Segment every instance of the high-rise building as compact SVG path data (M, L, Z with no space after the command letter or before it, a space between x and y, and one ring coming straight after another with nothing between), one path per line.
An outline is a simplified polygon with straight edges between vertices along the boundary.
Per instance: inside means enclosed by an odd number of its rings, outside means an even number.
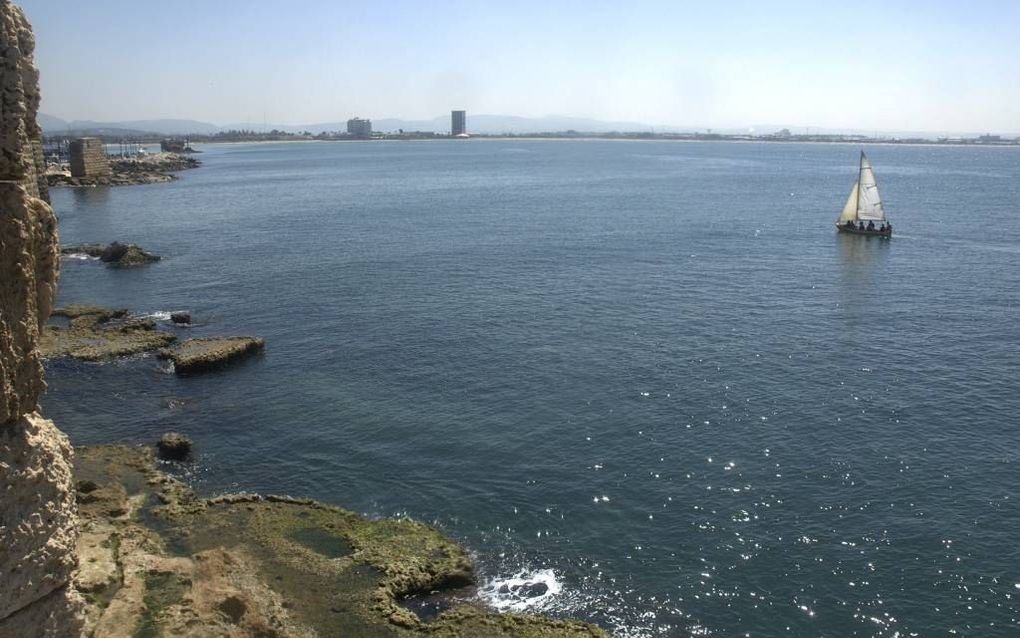
M451 136L465 135L467 134L466 129L466 111L462 110L455 110L451 112Z
M354 118L347 121L347 132L354 137L359 138L366 139L371 137L372 131L371 121L367 119Z

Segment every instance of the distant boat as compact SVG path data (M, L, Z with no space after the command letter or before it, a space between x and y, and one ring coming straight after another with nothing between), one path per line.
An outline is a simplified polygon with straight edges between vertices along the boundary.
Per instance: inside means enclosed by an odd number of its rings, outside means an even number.
M836 222L838 232L843 233L884 237L891 237L892 225L887 220L882 204L871 163L862 151L860 157L859 173L858 178L851 191L844 207Z

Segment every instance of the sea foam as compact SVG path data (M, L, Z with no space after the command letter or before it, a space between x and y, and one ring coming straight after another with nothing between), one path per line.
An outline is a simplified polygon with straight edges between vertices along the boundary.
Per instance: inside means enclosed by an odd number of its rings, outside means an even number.
M553 569L530 570L523 570L509 577L497 577L485 583L479 590L479 595L487 604L500 611L538 611L548 606L562 591L562 585Z

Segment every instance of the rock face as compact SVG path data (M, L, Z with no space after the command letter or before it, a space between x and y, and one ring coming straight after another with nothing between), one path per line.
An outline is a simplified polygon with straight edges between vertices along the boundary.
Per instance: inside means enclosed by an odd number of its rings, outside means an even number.
M0 636L17 634L19 624L29 631L36 622L74 627L74 616L82 601L67 585L77 564L75 549L78 535L76 506L71 467L72 452L67 439L52 423L36 414L29 414L0 428L0 554L4 576L0 581L0 623ZM48 635L26 631L23 635ZM23 626L31 618L31 625Z
M78 524L70 468L73 455L65 437L48 421L35 414L38 396L45 389L38 346L40 332L52 307L58 264L56 221L39 180L43 172L36 116L39 102L38 75L33 63L34 36L21 10L6 0L0 0L0 225L0 575L0 637L79 636L83 622L82 601L70 586L70 576L77 562Z

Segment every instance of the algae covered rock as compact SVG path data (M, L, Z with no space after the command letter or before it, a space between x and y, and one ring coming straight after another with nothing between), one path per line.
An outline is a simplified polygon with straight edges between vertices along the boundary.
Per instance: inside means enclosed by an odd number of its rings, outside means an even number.
M97 584L90 592L88 614L96 636L120 626L125 635L334 636L405 638L444 636L448 638L608 638L608 634L594 625L574 620L495 612L475 604L461 602L431 619L424 619L400 604L409 595L473 583L473 566L467 550L429 525L406 519L371 519L341 508L302 498L237 494L198 500L185 485L157 471L150 447L94 446L78 449L76 473L81 484L98 486L90 493L104 496L81 505L90 545L104 534L119 539L113 547L114 569L107 563L108 553L96 549L96 569L88 570L86 582Z
M89 304L75 304L56 309L52 315L69 319L68 327L46 325L41 338L39 350L44 357L66 356L87 361L99 361L121 356L162 349L177 339L172 333L158 330L153 319L131 318L126 309L111 309Z
M230 361L263 350L265 343L262 338L248 336L234 336L230 337L209 337L188 339L173 347L162 350L160 356L173 362L176 372L181 373L201 372L218 368Z

